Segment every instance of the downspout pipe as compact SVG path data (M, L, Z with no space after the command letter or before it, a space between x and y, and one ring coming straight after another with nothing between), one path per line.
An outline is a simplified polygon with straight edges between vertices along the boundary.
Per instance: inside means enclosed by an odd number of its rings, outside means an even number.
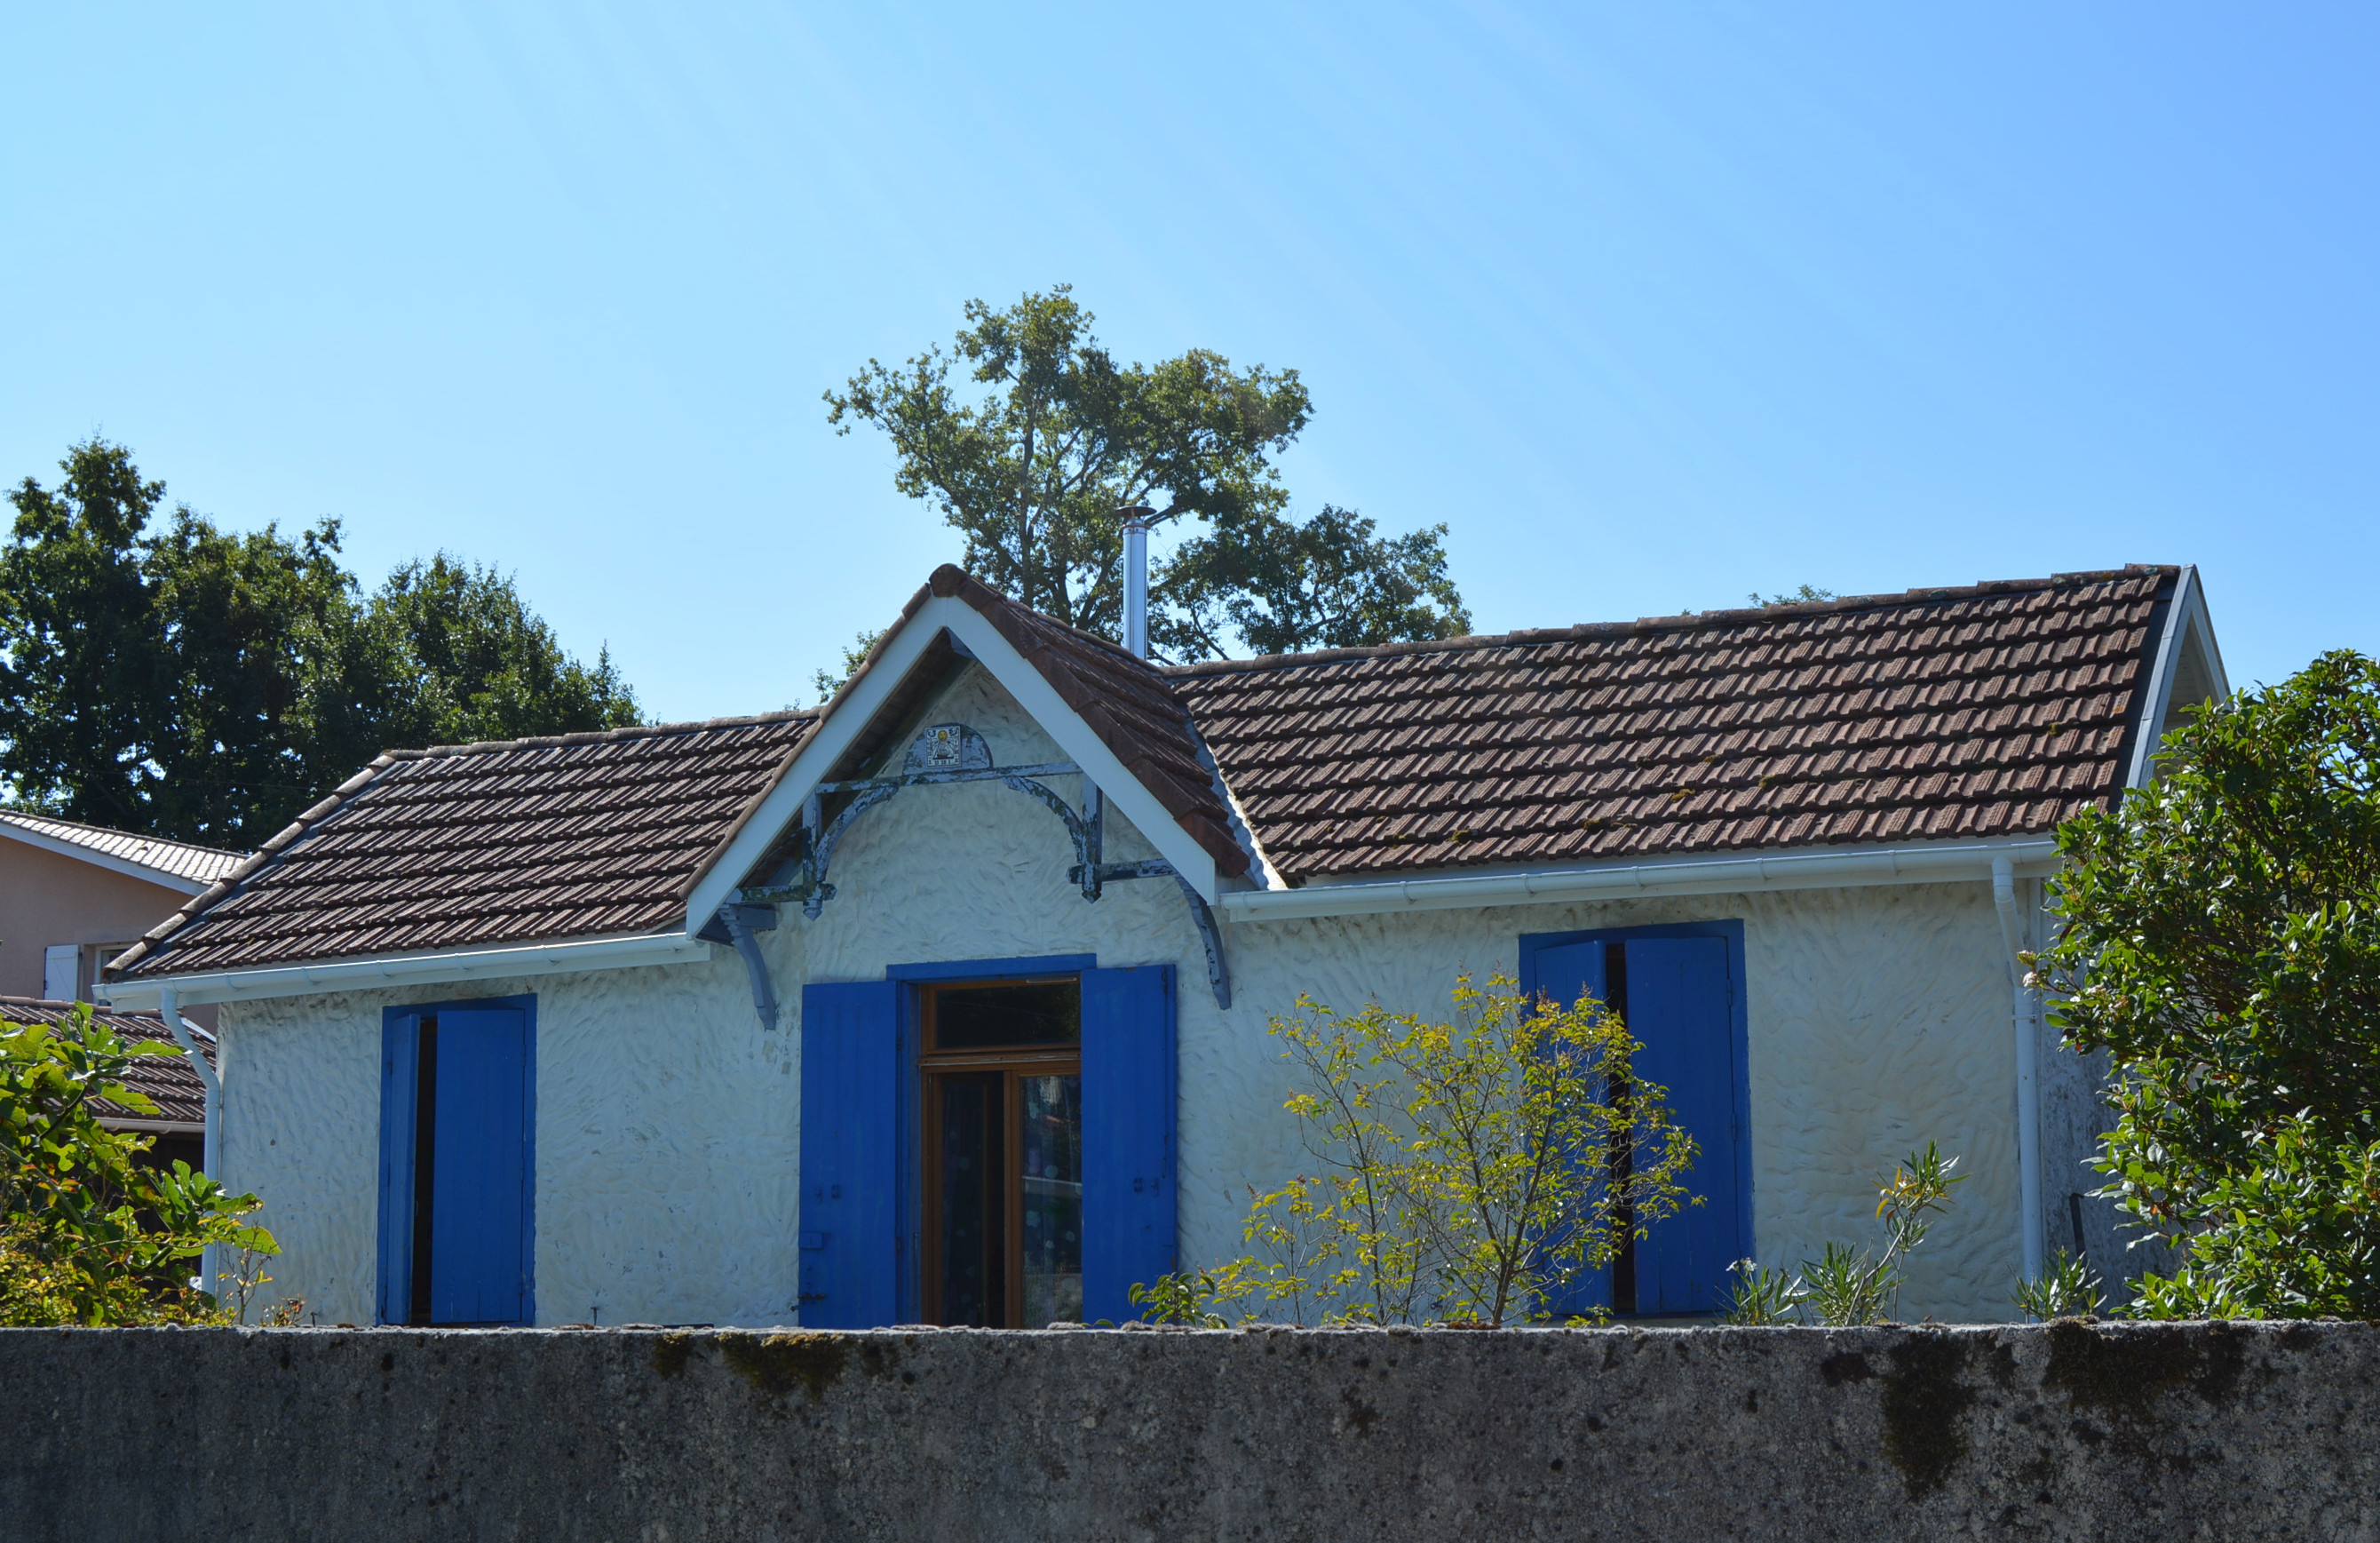
M196 1072L202 1085L203 1105L202 1171L219 1183L219 1131L222 1099L219 1076L201 1051L179 1013L177 990L170 982L161 988L159 1014ZM211 1287L217 1275L216 1246L209 1244L201 1253L200 1275Z
M2026 971L2020 956L2023 950L2023 930L2016 896L2012 863L2005 857L1993 859L1992 879L1994 901L2000 923L2012 990L2017 1075L2017 1101L2021 1204L2021 1241L2025 1280L2038 1280L2044 1265L2037 1043L2033 994L2025 985Z

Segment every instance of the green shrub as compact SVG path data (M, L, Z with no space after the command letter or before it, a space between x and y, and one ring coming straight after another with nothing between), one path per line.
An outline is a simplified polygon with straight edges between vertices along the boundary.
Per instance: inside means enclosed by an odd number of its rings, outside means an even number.
M2117 810L2086 812L2060 829L2059 938L2035 960L2036 979L2057 995L2051 1017L2077 1050L2111 1051L2116 1127L2104 1137L2099 1161L2109 1195L2142 1227L2184 1250L2184 1266L2171 1276L2144 1275L2131 1310L2148 1316L2380 1317L2380 663L2342 650L2325 655L2288 682L2197 710L2164 747L2155 784L2128 794Z
M1458 978L1451 1020L1439 1022L1372 1005L1347 1014L1301 997L1296 1013L1270 1021L1305 1084L1287 1102L1321 1172L1252 1197L1245 1235L1257 1253L1215 1269L1172 1276L1134 1295L1163 1322L1225 1322L1232 1317L1373 1323L1439 1321L1485 1325L1548 1318L1584 1276L1608 1269L1627 1241L1691 1200L1680 1181L1696 1152L1693 1139L1670 1120L1662 1088L1634 1075L1634 1044L1618 1016L1589 998L1566 1005L1522 995L1511 979L1492 978L1484 988Z
M85 1007L63 1027L0 1022L0 1322L14 1326L222 1321L227 1315L190 1280L199 1255L211 1243L271 1254L278 1248L266 1230L242 1221L260 1206L254 1196L233 1196L181 1160L162 1171L137 1162L151 1139L103 1128L90 1105L99 1100L150 1113L155 1105L120 1079L136 1055L178 1053L153 1040L126 1044Z

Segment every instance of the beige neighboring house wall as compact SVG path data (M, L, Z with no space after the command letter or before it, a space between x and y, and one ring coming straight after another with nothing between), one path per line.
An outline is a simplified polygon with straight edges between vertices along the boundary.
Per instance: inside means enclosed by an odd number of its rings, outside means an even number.
M104 959L166 919L240 860L241 855L0 810L0 995L53 1000L93 1000L92 984ZM212 1030L216 1014L210 1006L188 1012L189 1020ZM66 985L67 949L73 949L71 993L55 989Z

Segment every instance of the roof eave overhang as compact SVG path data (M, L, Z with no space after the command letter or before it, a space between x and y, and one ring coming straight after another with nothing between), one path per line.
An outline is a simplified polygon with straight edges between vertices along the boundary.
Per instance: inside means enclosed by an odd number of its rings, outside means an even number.
M576 972L704 963L712 958L711 944L679 932L551 942L537 944L370 956L241 969L146 976L104 984L107 1003L116 1011L155 1011L166 987L173 988L182 1006L388 988L422 986Z
M1731 853L1646 862L1512 869L1495 871L1311 884L1290 890L1226 893L1218 907L1228 922L1269 922L1330 917L1656 896L1989 881L1998 860L2007 860L2020 877L2048 877L2058 866L2057 841L2048 835L1972 841L1774 849L1755 854Z
M37 832L6 821L0 821L0 835L43 851L188 894L199 894L210 887L212 881L198 881L175 873Z
M698 931L800 814L805 798L832 770L887 704L937 636L947 630L1008 692L1061 749L1203 897L1212 903L1219 888L1215 860L1135 776L1037 669L976 609L954 596L928 596L904 621L797 753L791 765L689 893L686 930Z

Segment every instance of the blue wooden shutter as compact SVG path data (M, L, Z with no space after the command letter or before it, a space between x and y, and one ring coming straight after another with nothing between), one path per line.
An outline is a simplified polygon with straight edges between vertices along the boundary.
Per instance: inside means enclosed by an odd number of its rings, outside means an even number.
M1705 1201L1654 1225L1636 1254L1636 1304L1639 1314L1706 1313L1726 1306L1729 1265L1749 1253L1749 1239L1742 1235L1741 1139L1736 1092L1745 1072L1737 1063L1728 944L1718 938L1632 939L1625 943L1629 1028L1645 1048L1636 1063L1639 1075L1666 1087L1672 1114L1698 1144L1701 1152L1683 1183Z
M528 1028L527 1014L516 1009L442 1009L434 1014L437 1037L434 1096L430 1321L433 1323L528 1323L530 1308Z
M1601 940L1541 949L1536 953L1535 992L1565 1007L1574 1005L1583 994L1600 1002L1607 1000L1606 945ZM1608 1310L1611 1304L1611 1281L1609 1268L1575 1276L1567 1292L1542 1304L1554 1317L1590 1316L1597 1310Z
M1085 1319L1123 1322L1138 1316L1128 1296L1130 1286L1149 1283L1176 1270L1175 1103L1176 1066L1173 972L1169 965L1134 968L1085 970L1081 976L1083 1154L1083 1257Z
M377 1321L385 1324L405 1324L409 1311L419 1031L419 1014L390 1013L384 1017L380 1151L380 1233Z
M887 1326L897 1320L902 1258L898 1248L903 1063L897 982L808 984L802 999L799 1318L804 1327L858 1329Z

